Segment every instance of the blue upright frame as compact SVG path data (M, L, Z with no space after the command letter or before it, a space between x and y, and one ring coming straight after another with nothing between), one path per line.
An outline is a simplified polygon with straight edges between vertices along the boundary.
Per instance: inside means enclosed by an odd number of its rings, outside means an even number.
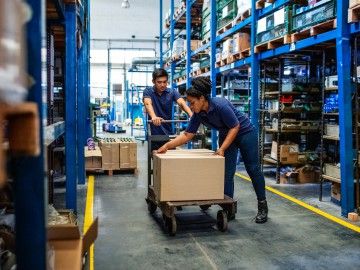
M66 20L65 24L66 30L66 61L65 84L65 106L66 110L65 121L65 141L66 145L65 149L66 157L66 207L75 211L77 211L77 176L76 161L77 135L76 108L76 101L74 97L75 91L77 91L76 82L77 49L76 44L76 8L75 4L66 4L65 9L65 16Z
M213 83L212 88L212 96L216 96L216 74L221 73L248 65L251 66L251 104L250 109L251 121L257 128L259 124L259 91L260 61L294 51L298 51L327 41L336 40L337 50L337 59L339 82L338 93L339 91L339 114L340 134L341 138L340 143L340 151L341 177L342 181L341 190L342 197L341 202L341 207L342 215L346 216L349 212L354 210L354 193L352 153L352 132L352 120L345 117L352 114L351 93L351 58L350 54L351 50L351 46L350 42L351 34L356 34L360 33L360 23L347 24L348 0L337 0L337 29L332 30L318 35L309 37L292 44L287 44L275 49L262 52L256 54L254 50L256 43L256 24L257 20L281 8L285 4L290 3L291 0L276 0L272 5L256 11L256 0L252 0L252 7L251 16L223 33L216 37L216 0L210 0L211 8L211 31L210 42L191 53L191 57L210 47L211 52L210 69L210 75ZM251 23L251 54L250 56L219 68L215 68L215 63L216 43L221 41L227 37L242 29ZM171 0L171 25L170 30L171 34L170 43L171 50L174 39L174 22L173 18L174 10L174 0ZM186 82L188 87L191 81L189 74L191 59L188 52L186 63L187 78ZM189 21L191 10L191 6L195 1L187 0L186 11L186 21ZM191 37L191 27L186 25L186 36ZM216 146L216 137L212 132L212 143L213 150ZM175 63L171 61L171 79L173 75ZM189 43L190 41L188 37L187 49L190 53ZM160 47L161 60L163 56L162 46ZM172 86L176 85L172 81Z
M40 145L41 153L38 157L21 157L16 159L16 163L12 163L14 174L15 213L16 222L16 249L17 269L33 269L46 270L46 229L47 197L45 194L47 191L47 182L44 178L44 171L42 113L42 66L41 57L42 43L45 32L45 6L42 0L27 0L33 12L31 19L27 25L27 36L26 38L28 51L27 68L30 76L34 79L34 83L29 90L28 100L38 103Z

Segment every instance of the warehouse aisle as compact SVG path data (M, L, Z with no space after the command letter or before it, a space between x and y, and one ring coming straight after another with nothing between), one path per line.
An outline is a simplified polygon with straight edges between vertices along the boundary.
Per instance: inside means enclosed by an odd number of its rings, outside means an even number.
M180 224L176 237L169 237L164 230L159 209L154 217L149 215L145 201L146 189L146 144L138 143L138 153L139 175L115 175L111 177L100 175L95 176L95 190L94 215L99 217L99 235L95 245L95 269L251 269L357 269L360 252L360 238L358 234L313 213L273 194L267 193L270 209L270 219L266 224L260 225L254 223L253 219L256 213L256 199L250 182L237 179L235 197L239 199L237 220L230 222L227 234L217 231L214 224L217 208L213 207L205 215L196 207L185 209L178 214ZM85 200L85 192L81 192L79 200ZM188 226L189 221L198 223Z

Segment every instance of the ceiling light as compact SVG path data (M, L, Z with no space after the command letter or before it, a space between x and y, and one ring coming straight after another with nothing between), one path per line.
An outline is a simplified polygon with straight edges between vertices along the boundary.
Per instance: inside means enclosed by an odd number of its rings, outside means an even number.
M129 8L130 6L129 0L123 0L122 4L121 5L122 8Z

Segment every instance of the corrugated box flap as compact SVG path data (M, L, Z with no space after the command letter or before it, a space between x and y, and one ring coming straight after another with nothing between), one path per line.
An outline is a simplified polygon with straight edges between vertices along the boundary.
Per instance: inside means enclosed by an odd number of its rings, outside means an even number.
M80 239L81 235L79 229L77 225L52 225L54 226L50 226L47 228L47 232L48 240L53 240L51 241L58 240L65 240Z
M82 254L84 255L89 249L91 245L96 239L98 235L98 218L96 218L93 222L92 224L85 233L83 237Z

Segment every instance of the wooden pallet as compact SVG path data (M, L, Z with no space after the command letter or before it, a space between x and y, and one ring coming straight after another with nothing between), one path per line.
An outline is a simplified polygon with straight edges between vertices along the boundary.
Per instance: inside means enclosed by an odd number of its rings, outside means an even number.
M256 2L256 9L263 9L265 7L265 3L273 3L276 1L274 0L259 0L257 1Z
M173 60L171 61L176 61L180 59L180 55L172 55L171 59Z
M357 5L349 9L348 10L348 23L360 22L358 21L360 21L360 4Z
M86 173L91 174L105 174L109 176L113 176L115 174L132 174L136 175L139 173L139 169L137 168L124 168L122 169L111 170L99 169L86 169Z
M4 146L5 136L8 143L8 149L10 153L19 156L36 156L40 154L40 125L37 104L32 102L27 102L14 105L0 104L0 122L2 126L2 129L0 133L0 144ZM0 186L2 186L7 179L6 172L6 162L5 151L0 151Z
M210 42L210 37L207 38L201 41L201 44L204 45Z
M291 42L291 37L290 35L287 35L280 37L267 42L262 44L258 45L255 46L255 53L259 53L263 51L274 49L275 49L283 45L287 44Z
M248 49L243 50L240 52L241 56L241 58L240 59L248 57L251 55L251 51L249 47Z
M320 34L331 30L335 28L336 28L337 23L336 19L332 19L332 20L327 21L310 27L295 33L291 34L291 42L293 43L306 38Z
M217 35L219 35L232 28L233 24L232 20L231 22L228 23L223 27L217 31Z
M232 27L233 27L246 19L251 16L251 9L248 9L246 10L232 21Z

